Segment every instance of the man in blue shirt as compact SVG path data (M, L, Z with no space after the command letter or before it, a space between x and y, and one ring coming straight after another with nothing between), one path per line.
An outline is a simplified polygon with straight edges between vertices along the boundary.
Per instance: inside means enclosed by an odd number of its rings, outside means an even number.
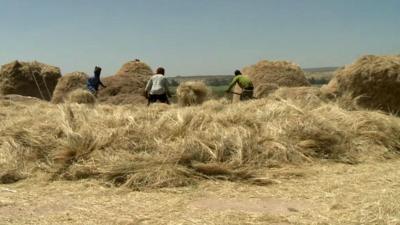
M87 89L95 96L97 96L98 89L100 85L104 88L107 87L101 82L100 77L101 71L102 69L100 67L96 66L94 70L94 76L89 78L87 82Z

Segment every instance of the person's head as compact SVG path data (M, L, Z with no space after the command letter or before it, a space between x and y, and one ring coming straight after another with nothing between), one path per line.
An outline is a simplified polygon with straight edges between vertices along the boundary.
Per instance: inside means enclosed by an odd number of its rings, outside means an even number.
M159 74L165 75L165 69L163 67L159 67L158 69L157 67L156 73Z
M239 70L235 70L234 74L236 75L234 76L242 75L241 71Z
M100 67L96 66L94 70L94 75L96 76L100 76L101 72L102 69Z

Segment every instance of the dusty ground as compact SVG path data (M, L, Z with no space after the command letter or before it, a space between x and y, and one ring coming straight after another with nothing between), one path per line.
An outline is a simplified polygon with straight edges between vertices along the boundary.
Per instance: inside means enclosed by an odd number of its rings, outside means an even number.
M354 166L330 163L298 168L271 169L266 172L267 179L270 179L272 184L267 186L259 186L219 181L208 181L196 186L181 188L154 190L146 192L133 192L129 190L115 187L110 188L105 185L93 180L75 182L59 181L50 183L43 181L27 180L11 185L0 185L0 224L119 224L123 225L140 224L272 224L276 225L301 224L400 224L400 160L392 160L387 162L367 163Z

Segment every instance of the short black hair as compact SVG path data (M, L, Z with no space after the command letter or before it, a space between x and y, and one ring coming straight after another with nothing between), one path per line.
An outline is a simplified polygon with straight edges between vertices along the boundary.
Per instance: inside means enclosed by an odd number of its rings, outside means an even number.
M95 75L99 76L101 72L102 68L98 66L95 66L94 73Z
M157 67L156 73L159 74L165 75L165 69L163 67L159 67L158 69Z
M241 75L242 74L240 70L235 70L234 74L236 75L234 76Z

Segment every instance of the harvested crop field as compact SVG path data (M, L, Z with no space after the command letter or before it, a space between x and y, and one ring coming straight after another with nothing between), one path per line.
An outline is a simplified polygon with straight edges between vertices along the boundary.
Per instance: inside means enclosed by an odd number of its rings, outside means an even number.
M0 219L6 224L260 224L400 224L399 184L398 179L400 168L400 118L377 111L351 111L341 108L337 102L316 101L309 105L303 102L313 99L311 90L303 101L299 98L293 99L288 95L233 104L225 99L205 101L202 105L190 107L156 104L149 107L128 105L120 106L66 103L57 105L42 101L13 101L9 99L0 100Z
M301 224L330 224L334 225L353 224L383 224L396 225L400 223L400 187L398 181L400 174L400 163L397 159L384 162L367 163L358 165L336 164L318 164L306 168L296 167L270 169L266 174L274 181L270 186L257 186L226 181L205 181L198 185L178 188L171 188L141 192L134 192L126 188L111 188L94 180L85 180L73 182L65 181L47 182L34 180L8 185L0 185L0 221L4 224L84 224L90 225L101 224L118 224L125 225L148 224L268 224L276 225Z

